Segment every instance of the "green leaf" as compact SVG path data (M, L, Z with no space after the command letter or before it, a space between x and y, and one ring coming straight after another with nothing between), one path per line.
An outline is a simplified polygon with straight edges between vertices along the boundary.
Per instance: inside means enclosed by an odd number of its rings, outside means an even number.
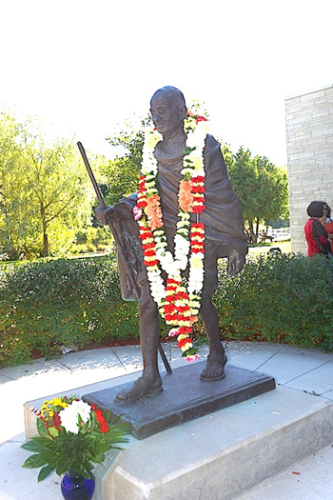
M50 438L48 431L45 427L45 425L43 421L38 418L37 421L37 430L40 436L43 437L48 437Z
M46 459L41 456L41 454L37 454L30 456L24 463L22 467L27 469L38 468L48 463Z
M43 480L47 477L53 472L54 468L48 465L48 466L42 468L40 472L39 471L38 479L38 483Z
M36 452L40 452L43 448L40 442L37 442L36 439L34 439L30 441L21 445L21 449L22 448L28 451Z
M56 428L52 427L51 426L48 430L52 437L57 437L59 434L58 430Z
M101 454L96 456L91 460L95 463L102 463L105 457L104 454Z

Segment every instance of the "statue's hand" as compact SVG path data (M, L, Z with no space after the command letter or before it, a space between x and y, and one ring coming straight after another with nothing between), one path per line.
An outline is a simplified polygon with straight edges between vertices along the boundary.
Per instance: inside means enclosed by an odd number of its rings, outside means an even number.
M108 206L105 209L100 207L98 207L95 211L96 218L99 223L104 226L104 225L108 225L108 220L110 219L112 210L112 207Z
M241 271L244 265L245 261L245 256L234 249L229 256L228 263L228 268L227 270L229 275L235 275Z

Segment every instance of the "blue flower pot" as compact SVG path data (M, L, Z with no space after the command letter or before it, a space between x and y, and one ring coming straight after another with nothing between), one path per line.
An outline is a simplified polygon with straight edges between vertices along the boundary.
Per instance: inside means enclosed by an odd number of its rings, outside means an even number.
M95 480L93 476L89 479L85 478L81 475L73 471L68 471L64 476L61 483L61 488L62 494L65 500L90 500L92 499L95 487Z

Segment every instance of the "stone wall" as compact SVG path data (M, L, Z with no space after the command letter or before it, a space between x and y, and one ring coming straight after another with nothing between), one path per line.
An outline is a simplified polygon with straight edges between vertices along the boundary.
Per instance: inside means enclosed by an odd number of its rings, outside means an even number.
M286 123L287 157L290 206L291 235L292 251L307 254L307 246L304 236L304 226L308 218L306 211L307 207L311 201L318 200L327 202L333 210L333 85L328 87L301 95L285 99Z

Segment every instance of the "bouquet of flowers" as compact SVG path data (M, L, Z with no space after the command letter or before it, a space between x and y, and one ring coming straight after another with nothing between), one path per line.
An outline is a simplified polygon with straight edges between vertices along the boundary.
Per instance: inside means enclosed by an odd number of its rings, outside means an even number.
M34 453L24 462L23 467L29 469L42 467L38 477L38 483L54 471L59 475L71 470L86 478L90 478L90 472L95 464L103 462L105 456L105 452L111 448L121 449L118 444L128 442L124 435L129 432L127 424L121 423L116 423L119 417L110 422L111 412L103 412L93 404L89 404L73 396L69 398L63 396L43 403L41 410L38 414L37 425L39 437L34 437L28 442L22 445L22 448Z

